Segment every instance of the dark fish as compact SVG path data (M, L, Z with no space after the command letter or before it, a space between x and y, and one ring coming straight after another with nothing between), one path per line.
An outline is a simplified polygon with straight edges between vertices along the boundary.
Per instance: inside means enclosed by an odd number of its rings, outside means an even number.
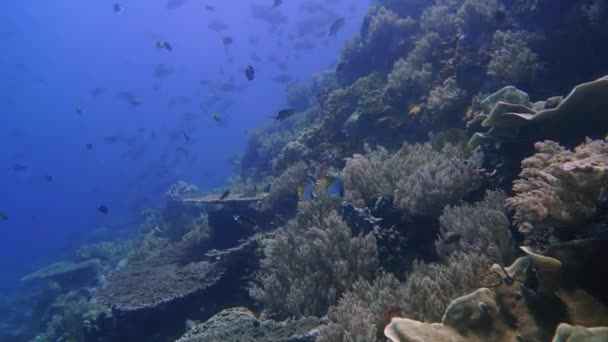
M142 102L142 100L134 94L128 92L122 91L124 92L119 92L117 95L120 99L126 102L132 106L135 107L139 106Z
M286 108L288 109L284 109L278 112L276 116L274 117L276 121L282 121L292 116L296 113L296 110L293 108Z
M165 41L157 41L155 45L157 48L162 49L166 49L167 51L171 51L173 50L172 46L169 42Z
M53 176L49 175L46 175L45 177L45 181L48 182L52 182L53 180Z
M13 168L14 171L20 172L25 171L27 170L27 166L26 166L22 164L15 164Z
M116 2L113 6L113 10L115 13L119 13L122 12L123 9L121 5L117 3Z
M344 25L345 24L345 20L342 16L341 18L336 19L332 24L329 30L329 36L333 36L339 32Z
M244 215L233 215L233 219L240 224L246 226L252 227L256 227L257 225L256 221L249 217Z
M224 122L223 118L219 113L215 113L211 115L213 119L217 124L223 124Z
M189 1L190 0L167 0L167 5L165 6L169 9L175 9L179 8Z
M8 218L8 216L5 212L1 211L0 212L0 220L7 220Z
M111 144L116 143L118 140L119 139L115 136L105 136L103 139L105 143Z
M245 70L245 74L247 79L250 81L254 80L255 76L255 70L250 64Z
M184 130L183 135L186 141L190 141L190 138L188 134L187 134Z
M84 111L82 108L77 106L76 108L75 106L75 111L77 115L81 115Z
M230 189L225 190L219 197L219 200L223 200L227 198L230 194Z
M108 214L109 213L109 209L108 207L104 205L100 205L97 209L100 213L104 214Z
M92 150L93 148L93 144L89 143L87 143L86 145L85 143L85 148L88 150Z
M274 0L273 6L274 8L278 7L282 4L282 0Z
M225 36L222 40L223 44L226 46L230 45L234 42L233 41L232 37L228 36Z
M204 6L204 8L208 11L215 11L215 6L207 4L207 5Z

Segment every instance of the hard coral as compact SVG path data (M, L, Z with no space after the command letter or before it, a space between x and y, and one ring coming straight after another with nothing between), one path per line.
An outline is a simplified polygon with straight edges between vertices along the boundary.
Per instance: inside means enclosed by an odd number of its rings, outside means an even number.
M260 285L253 288L251 292L271 312L279 316L289 316L324 315L329 307L359 278L371 279L378 267L378 259L376 241L373 235L353 236L349 228L328 199L319 198L313 201L302 203L296 217L279 230L266 244L265 255L261 265L262 269L258 279Z
M597 213L598 207L603 200L607 190L606 177L608 170L608 142L601 140L588 140L571 151L567 150L554 141L536 142L537 153L522 162L522 172L519 180L515 181L513 189L516 195L507 200L508 206L515 210L515 219L521 231L525 233L534 229L537 224L574 227L589 220Z

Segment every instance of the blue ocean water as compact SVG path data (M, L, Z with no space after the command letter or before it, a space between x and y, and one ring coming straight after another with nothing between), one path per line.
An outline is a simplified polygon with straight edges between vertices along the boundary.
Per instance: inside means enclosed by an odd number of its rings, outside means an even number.
M286 84L272 81L277 75L285 74L294 80L308 81L314 73L334 67L341 47L359 28L369 1L326 1L324 13L309 13L302 10L302 1L287 1L273 9L271 0L205 1L129 0L120 3L121 11L115 13L112 1L57 0L50 2L25 0L0 2L0 37L3 47L0 56L0 147L0 211L7 216L0 223L0 289L6 291L19 284L20 277L41 266L71 255L78 246L98 234L134 234L141 209L160 205L170 184L183 179L206 190L225 184L233 169L230 159L242 152L250 129L270 119L286 105ZM310 22L315 31L342 16L346 18L344 28L334 36L301 38L314 43L314 49L296 50L288 35L307 36ZM256 69L256 80L247 81L243 70L250 64ZM172 51L155 47L157 40L170 42ZM226 124L218 125L213 119L214 112L220 114ZM96 209L102 204L110 210L106 215ZM273 59L284 62L286 70L280 70ZM225 47L222 39L231 36L233 43ZM251 60L254 54L262 59L258 62ZM210 27L226 28L218 32ZM322 18L318 23L308 20Z

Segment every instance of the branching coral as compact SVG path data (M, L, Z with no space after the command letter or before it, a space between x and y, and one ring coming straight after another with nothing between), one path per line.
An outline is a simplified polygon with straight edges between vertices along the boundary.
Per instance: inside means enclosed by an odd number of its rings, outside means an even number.
M404 310L408 317L425 321L435 321L441 319L443 313L453 299L470 292L479 287L480 272L488 267L489 261L487 257L473 253L462 253L458 252L451 255L444 264L432 264L416 263L405 285L405 292L409 294L408 305Z
M430 32L425 35L416 42L416 47L411 51L406 59L400 58L394 65L392 70L388 76L386 95L391 98L395 98L398 103L408 99L413 100L422 95L429 89L433 75L433 67L431 63L434 52L438 50L438 45L440 42L440 36L434 32Z
M512 31L499 31L495 32L492 45L493 45L492 58L488 66L487 71L488 75L495 77L501 84L516 84L534 79L541 66L538 60L538 56L526 45L530 35L524 32Z
M386 176L385 164L390 157L386 149L378 147L375 151L366 146L367 153L365 155L355 154L351 158L347 158L345 166L342 172L342 177L345 184L345 199L350 202L358 206L363 207L371 204L377 197L385 195L392 195L393 190L389 180Z
M428 127L449 127L449 125L460 120L468 99L466 91L460 88L454 78L450 77L443 82L443 84L436 86L430 91L427 102L426 110L424 114L423 119L426 123Z
M392 307L405 307L409 298L404 296L403 285L391 273L382 273L371 283L364 280L359 280L354 284L352 289L343 295L336 306L331 309L328 315L331 323L322 329L318 342L350 341L380 341L382 329L388 322L383 321L383 312Z
M484 255L495 260L507 264L511 255L511 235L505 205L506 195L500 191L488 191L483 201L473 204L466 204L458 206L448 206L444 208L443 213L440 217L441 232L435 248L441 256L446 257L455 251L468 252L473 252Z
M597 213L598 207L603 200L607 190L606 177L608 169L608 142L600 140L588 140L571 151L566 149L555 142L551 141L538 142L535 146L538 153L522 161L522 171L519 179L515 181L513 188L516 195L506 200L510 208L515 210L515 219L521 231L527 233L534 229L537 224L547 225L574 226L586 222Z
M323 328L318 341L322 342L345 341L362 341L371 342L385 340L381 335L383 327L395 316L403 316L428 321L440 319L442 314L452 300L471 291L477 287L480 270L485 270L488 265L488 258L472 253L455 253L447 259L445 264L432 264L416 263L414 269L404 283L399 282L392 274L381 273L372 283L365 281L359 281L354 284L352 289L344 294L336 306L329 311L330 324Z
M266 198L265 201L266 206L275 208L280 206L287 201L297 199L297 188L307 179L307 165L303 162L300 161L287 168L281 175L272 182L271 189Z
M455 203L479 186L479 177L473 165L461 159L441 156L423 165L406 178L401 178L397 183L395 195L395 205L408 214L432 217L438 216L445 205Z
M352 236L349 228L329 200L318 200L302 203L295 219L290 221L283 227L266 243L265 256L261 263L261 272L258 279L260 285L252 288L251 294L273 313L282 316L324 315L329 307L347 290L353 285L358 278L371 279L378 265L378 258L375 238L370 234L363 236Z
M491 33L498 25L496 18L496 14L500 11L504 11L504 7L499 0L465 0L459 9L457 13L459 17L462 31L467 34L476 35L486 33Z
M406 145L393 155L389 157L387 151L381 148L374 151L370 151L365 155L356 155L347 160L343 173L347 199L358 205L370 205L379 196L394 196L395 205L406 213L412 215L431 216L438 216L445 205L455 203L478 186L478 176L472 165L464 160L454 157L458 153L458 149L450 148L449 144L444 147L444 152L435 151L430 144L417 144L415 145Z
M306 160L310 159L313 151L300 140L296 139L287 143L283 148L277 157L273 159L272 165L274 173L286 170L289 166L297 163L297 162Z
M345 84L351 83L359 77L366 75L373 71L387 72L399 56L406 54L412 47L410 36L415 31L417 24L410 17L402 18L396 13L380 5L373 5L366 13L360 36L350 40L342 51L341 62L342 67L338 77Z
M423 12L420 19L420 25L422 30L426 32L435 32L443 36L448 36L456 34L458 32L459 22L459 17L450 6L442 5L434 5L426 8Z

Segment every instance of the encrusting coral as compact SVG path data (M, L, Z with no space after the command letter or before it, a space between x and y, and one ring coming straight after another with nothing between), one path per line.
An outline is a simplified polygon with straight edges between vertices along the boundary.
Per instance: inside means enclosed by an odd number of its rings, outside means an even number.
M378 260L376 240L372 234L361 236L353 236L349 228L337 212L335 204L324 198L319 198L313 201L301 203L296 217L281 228L266 243L260 273L257 279L259 285L253 287L251 293L257 299L272 313L278 316L291 316L324 315L329 307L359 278L368 279L372 278L378 266Z
M601 203L605 200L607 183L606 178L608 170L608 143L604 140L588 140L571 151L552 141L539 142L535 145L538 153L522 161L522 172L519 179L515 181L513 188L515 195L507 200L508 206L515 211L515 219L521 232L527 233L535 229L536 225L552 226L556 225L576 228L595 216Z
M591 135L605 134L608 124L608 120L605 113L608 108L608 98L605 94L608 89L608 75L596 80L580 84L573 89L570 94L556 105L549 106L550 101L531 104L526 94L512 87L503 88L483 101L485 114L480 115L472 121L481 121L481 126L489 129L489 131L475 133L470 140L470 145L478 145L486 141L520 141L545 139L574 138L582 139Z

